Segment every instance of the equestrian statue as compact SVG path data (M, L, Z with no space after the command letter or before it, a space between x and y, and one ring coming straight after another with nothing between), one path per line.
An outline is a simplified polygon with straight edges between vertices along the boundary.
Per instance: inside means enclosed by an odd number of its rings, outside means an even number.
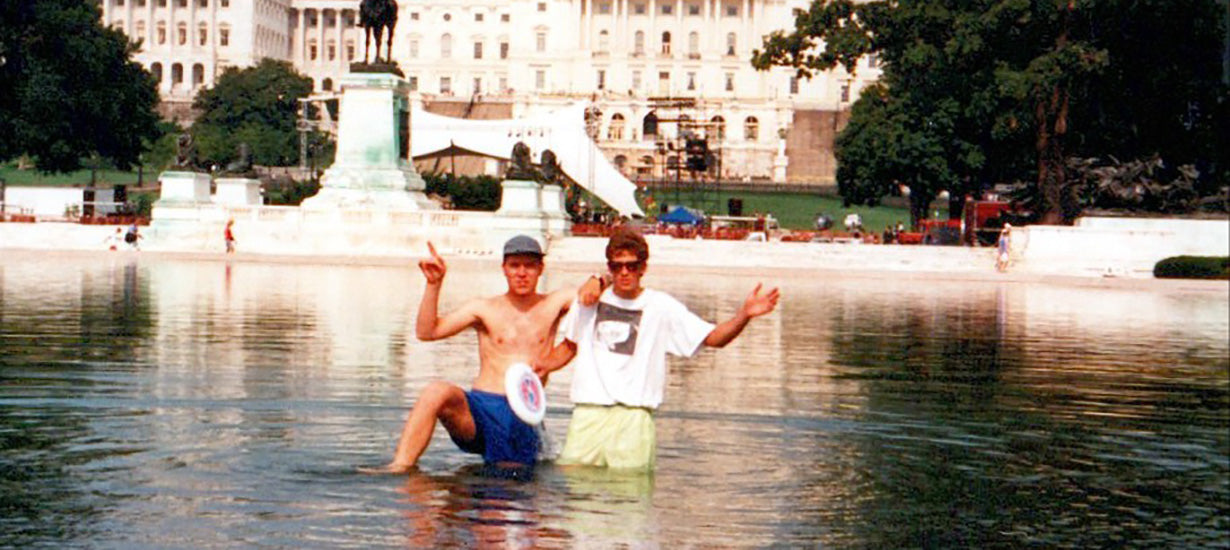
M395 0L361 0L359 25L365 29L366 45L364 55L364 64L368 62L367 56L371 49L372 38L374 34L376 44L375 57L371 63L381 63L380 50L382 37L387 31L387 40L384 61L391 64L391 53L394 30L397 22L398 12L398 6Z

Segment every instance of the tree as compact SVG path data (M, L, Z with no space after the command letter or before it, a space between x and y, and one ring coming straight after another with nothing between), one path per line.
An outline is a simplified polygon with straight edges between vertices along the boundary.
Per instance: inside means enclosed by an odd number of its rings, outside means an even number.
M240 142L249 144L254 164L270 166L287 166L299 162L299 138L297 120L301 98L305 98L312 92L312 79L295 72L289 63L266 58L253 67L243 69L229 68L221 76L214 87L198 94L193 106L202 113L191 129L197 148L198 157L204 165L224 166L234 160Z
M1036 212L1045 223L1069 221L1079 209L1066 187L1065 162L1068 156L1137 158L1159 154L1178 163L1204 163L1211 178L1225 182L1228 163L1224 137L1217 126L1224 123L1228 87L1218 80L1222 34L1226 20L1213 0L909 0L857 3L847 0L819 1L797 16L794 32L770 34L751 60L759 70L781 65L796 68L801 77L840 66L853 73L860 57L875 53L882 58L884 92L860 98L837 144L838 180L857 202L880 196L885 184L867 181L888 166L913 162L892 175L926 198L946 189L956 196L973 193L993 182L1031 180ZM903 149L869 147L875 143L926 144L927 155L902 158ZM895 124L884 126L860 117L886 117ZM881 102L882 106L859 108L867 101Z
M120 31L101 26L101 13L96 3L85 0L0 1L0 161L24 155L32 159L37 169L50 172L65 172L82 168L82 158L98 158L125 170L136 164L145 144L158 138L155 79L131 58L139 47Z

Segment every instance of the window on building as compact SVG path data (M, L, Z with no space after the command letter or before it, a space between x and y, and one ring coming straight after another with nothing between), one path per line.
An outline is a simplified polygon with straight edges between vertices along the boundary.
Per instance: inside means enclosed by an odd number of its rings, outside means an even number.
M868 68L877 68L879 65L878 54L869 54L867 58Z
M670 73L667 71L660 71L658 75L659 77L659 88L658 93L662 95L668 95L670 92Z
M609 2L599 2L597 8L597 14L611 14L611 6Z
M726 35L726 56L732 56L736 55L736 34L732 32Z
M484 14L482 13L475 13L474 16L474 21L477 22L483 22L484 20Z
M744 135L745 141L754 141L758 140L759 128L759 123L756 117L750 116L745 119Z
M692 91L696 90L696 72L687 72L687 90Z
M634 55L639 56L644 54L645 32L637 30L634 36Z
M317 60L318 45L314 39L308 41L308 59L312 61Z
M615 141L622 140L623 138L625 122L625 117L621 114L617 113L612 116L608 128L608 132L607 139Z
M498 80L499 86L498 92L506 92L509 88L508 83L508 79L506 75L500 75Z
M601 30L599 36L597 50L598 53L608 53L609 49L609 41L610 33L606 30Z
M224 8L228 8L230 3L230 0L220 0L220 7Z
M163 21L159 21L156 25L157 44L161 45L166 43L167 35L166 23Z
M500 59L507 59L509 55L509 43L506 41L500 43Z
M146 24L144 20L140 20L135 23L135 33L137 38L142 40L146 38Z
M451 58L452 54L451 35L446 33L447 34L442 35L440 43L440 57L446 59Z
M695 31L689 32L688 41L688 50L690 58L697 59L700 57L699 46L699 33Z
M336 43L331 39L326 46L326 56L327 60L332 61L336 60Z
M198 45L203 46L207 45L208 41L208 27L206 23L200 23L198 26Z
M348 61L354 61L355 57L356 50L354 41L348 40L345 45L346 51L346 57Z
M410 15L410 19L413 21L417 21L421 18L419 12L411 12Z
M536 52L545 52L546 48L546 43L547 37L546 32L541 31L536 33Z
M183 8L187 8L188 6L188 0L177 0L177 3L178 7Z
M452 95L451 81L451 77L440 77L440 85L439 89L441 94L448 95Z
M408 54L411 59L417 59L419 56L419 39L410 39L408 43Z
M844 103L850 101L850 85L848 83L841 85L841 96L840 101Z
M157 2L157 6L160 7L166 7L167 5L167 0L158 0Z
M473 59L483 59L483 44L480 40L473 43Z
M646 137L651 136L656 136L658 133L659 120L654 112L650 112L643 118L642 125L642 135Z
M671 51L671 35L669 31L667 31L662 33L661 38L661 53L664 55L670 55Z
M737 5L733 4L728 4L726 7L726 15L730 17L737 17L739 14L739 9Z
M545 85L546 75L545 70L539 69L535 73L535 89L540 91L545 89Z
M504 13L505 14L501 14L501 22L507 23L510 22L510 14Z
M172 85L175 86L182 84L183 80L183 67L180 63L176 63L172 65L171 73L172 79Z
M228 26L222 25L219 29L219 44L221 47L225 47L229 46L229 36L230 30Z
M725 73L725 91L732 92L734 91L734 73L729 73Z
M661 5L661 13L664 15L671 15L673 12L673 8L672 4L666 3Z
M631 88L634 90L640 90L642 82L642 74L640 70L635 70L632 72L631 83Z
M538 2L537 5L537 11L540 12L545 12L546 10L546 3L544 2Z
M716 142L722 142L725 138L725 122L723 117L719 115L720 116L714 116L711 120L711 126L713 134L712 136Z
M329 78L325 78L322 82L322 91L333 91L333 81Z
M188 31L186 23L181 22L177 26L176 33L177 41L176 39L178 45L186 45L188 38Z
M476 95L482 93L482 81L481 77L474 77L472 84L473 84L472 93Z
M597 70L597 82L596 86L598 90L605 90L605 82L606 70Z
M137 7L146 7L147 3L147 0L136 0L135 2Z
M409 91L418 91L418 76L409 76L408 80Z
M150 71L155 79L156 83L161 83L163 76L163 67L161 63L156 62L150 65Z
M444 13L443 16L443 20L447 22L450 21L451 21L451 14L449 13Z
M701 6L697 4L688 4L688 12L690 16L696 16L700 15L701 11Z
M796 76L791 76L789 80L789 93L794 95L799 93L799 78Z
M192 70L192 86L197 87L204 85L204 68L202 64L197 63L193 65Z
M636 3L633 8L634 13L638 15L644 15L646 12L646 5L642 3Z

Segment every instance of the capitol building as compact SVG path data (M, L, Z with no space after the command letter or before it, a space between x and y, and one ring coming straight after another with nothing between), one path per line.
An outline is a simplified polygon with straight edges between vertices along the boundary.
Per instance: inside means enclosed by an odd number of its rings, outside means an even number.
M584 101L596 107L590 131L606 157L630 179L644 181L667 177L682 160L682 138L704 137L715 161L707 173L713 179L774 184L831 185L834 180L833 140L859 91L880 76L875 58L862 59L855 75L838 68L805 80L784 68L756 72L749 60L765 34L794 27L794 14L810 5L803 0L401 0L391 54L410 84L413 100L429 111L462 118L496 119L532 116ZM142 45L135 58L156 76L165 108L183 118L198 90L211 86L228 67L249 67L266 57L286 61L313 80L316 98L331 97L352 63L364 61L366 31L358 25L359 0L101 0L104 22L122 30Z

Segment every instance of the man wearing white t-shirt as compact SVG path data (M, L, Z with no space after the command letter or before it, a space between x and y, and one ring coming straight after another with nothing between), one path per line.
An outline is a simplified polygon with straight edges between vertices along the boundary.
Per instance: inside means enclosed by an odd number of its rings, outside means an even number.
M667 353L691 358L702 346L723 347L738 336L751 319L774 311L780 295L776 288L762 294L758 284L732 318L715 325L700 318L669 294L640 286L649 254L647 243L640 234L625 228L612 235L605 251L612 284L592 307L573 305L562 324L564 340L534 366L543 378L573 360L575 367L570 396L575 405L564 446L557 463L627 468L652 468L656 451L656 438L652 414L662 403L665 385Z

